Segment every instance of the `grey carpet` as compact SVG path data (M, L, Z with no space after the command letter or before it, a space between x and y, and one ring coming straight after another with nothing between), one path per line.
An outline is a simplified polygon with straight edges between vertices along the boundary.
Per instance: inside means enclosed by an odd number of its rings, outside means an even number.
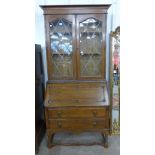
M102 144L103 138L101 134L99 133L94 132L92 133L85 132L85 133L76 134L68 133L60 133L55 135L54 138L53 142L56 144L80 144L78 145L82 144L80 145L85 144L89 144L87 145L95 143Z
M82 145L83 144L101 143L102 141L102 137L100 133L85 133L77 134L63 133L59 133L54 136L54 143L59 144L76 144L74 143L82 144L79 146L61 146L63 145L54 146L53 148L49 149L48 150L47 145L46 138L44 138L40 146L39 153L38 155L119 155L120 153L120 140L119 136L109 136L109 146L108 148L104 148L104 147L100 145L96 145L86 146Z

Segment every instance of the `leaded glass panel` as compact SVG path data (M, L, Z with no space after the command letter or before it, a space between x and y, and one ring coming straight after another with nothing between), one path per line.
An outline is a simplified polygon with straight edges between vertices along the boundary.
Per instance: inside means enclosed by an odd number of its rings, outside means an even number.
M83 76L100 76L101 74L101 50L102 36L102 22L94 18L89 18L85 20L81 22L80 22L79 26L80 38L80 75Z
M73 77L73 66L72 57L73 53L72 44L72 23L62 18L61 18L59 19L58 19L49 23L50 31L51 54L52 64L52 76L57 78L66 77L66 78Z

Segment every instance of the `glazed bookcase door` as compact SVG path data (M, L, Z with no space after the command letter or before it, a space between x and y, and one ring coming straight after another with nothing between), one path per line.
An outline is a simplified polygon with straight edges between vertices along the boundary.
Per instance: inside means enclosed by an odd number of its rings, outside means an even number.
M105 33L106 29L104 21L107 21L105 20L105 16L104 14L100 15L100 14L93 15L89 14L90 15L78 15L77 18L77 24L76 22L77 30L77 58L78 78L81 79L104 79L105 75Z
M75 52L74 48L75 26L75 17L72 15L60 15L46 15L46 37L47 43L46 41L47 47L47 52L48 70L48 74L49 80L54 79L74 79L76 75L75 74Z

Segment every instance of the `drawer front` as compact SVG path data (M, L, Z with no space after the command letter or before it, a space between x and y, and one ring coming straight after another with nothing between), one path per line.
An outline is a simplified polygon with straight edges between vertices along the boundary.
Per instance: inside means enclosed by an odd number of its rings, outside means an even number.
M59 108L61 109L48 109L48 118L52 119L55 118L84 118L82 117L87 118L93 118L102 117L106 117L108 113L107 108L69 108L65 109Z
M104 119L65 119L67 120L63 119L52 119L54 120L49 120L49 128L53 130L54 131L82 131L80 130L85 131L94 130L99 129L97 130L102 130L106 128L107 128L106 125L106 120Z

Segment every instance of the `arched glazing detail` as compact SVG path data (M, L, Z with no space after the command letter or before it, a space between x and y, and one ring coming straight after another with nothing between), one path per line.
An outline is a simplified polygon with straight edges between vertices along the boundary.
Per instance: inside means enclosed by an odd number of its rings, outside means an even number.
M73 77L73 72L72 55L72 51L73 53L72 46L72 23L62 18L61 18L59 19L58 19L49 23L50 31L50 36L51 50L52 68L52 73L53 77L59 78L64 77Z
M88 18L80 23L79 25L80 35L80 65L81 63L80 70L80 75L83 76L100 76L101 74L101 54L102 36L102 22L94 18Z

